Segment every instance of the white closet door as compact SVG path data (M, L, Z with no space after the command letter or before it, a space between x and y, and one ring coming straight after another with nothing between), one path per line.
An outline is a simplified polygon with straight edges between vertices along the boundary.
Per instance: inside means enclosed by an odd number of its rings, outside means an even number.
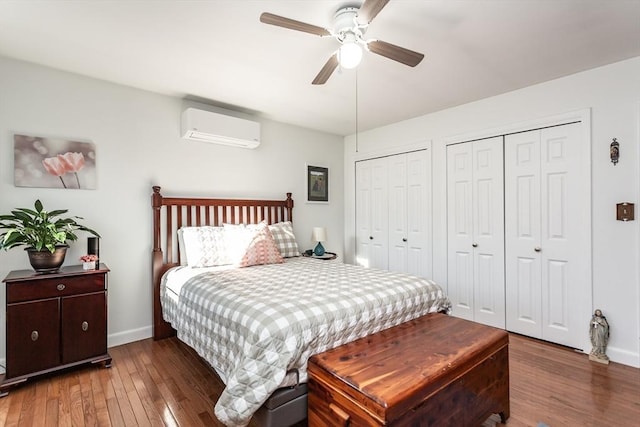
M447 146L447 176L448 240L448 283L447 292L453 306L452 315L473 321L473 255L472 190L473 186L472 163L472 148L469 143Z
M583 255L588 244L584 237L590 234L582 225L580 218L591 208L580 195L590 184L581 174L581 151L587 149L581 145L580 133L582 124L576 123L570 125L549 128L541 130L541 167L542 175L541 188L545 189L541 204L543 215L541 229L542 284L542 305L543 335L545 340L580 348L584 329L584 319L588 319L589 308L585 311L581 303L583 293L591 293L591 288L584 273L591 265Z
M475 320L488 325L504 328L505 324L504 237L504 202L503 137L496 137L472 143L474 161L473 180L474 184L473 197L474 263Z
M357 228L356 237L356 261L359 265L384 269L388 269L388 235L387 162L386 158L356 162L356 224Z
M389 175L389 195L388 199L389 203L388 209L389 213L389 270L394 271L403 272L407 272L407 243L408 239L407 220L407 154L401 154L392 156L388 158Z
M430 230L429 215L430 204L429 199L428 151L423 149L418 151L389 157L389 270L403 272L423 277L431 277L431 255L429 241Z
M448 235L448 292L453 304L453 315L498 327L504 327L505 321L504 294L504 213L503 190L503 137L497 137L447 147Z
M588 319L590 309L586 295L591 293L591 287L588 279L589 259L589 229L583 218L590 208L585 192L589 187L589 179L583 152L589 148L581 145L581 123L577 123L508 136L505 143L507 219L506 229L508 329L517 332L577 348L584 348L584 318Z
M406 154L407 168L407 201L406 208L407 234L407 242L406 273L428 278L432 277L431 230L430 216L431 210L430 188L431 182L429 169L430 161L430 153L427 149Z
M372 164L369 162L356 162L356 237L356 264L368 267L372 256L371 243L369 239L371 226L371 215L372 189L373 185L372 178Z
M541 224L540 193L540 132L534 131L506 136L505 142L505 191L506 207L505 211L506 259L506 302L507 310L506 325L508 330L537 338L542 338L541 275L541 255L536 249L540 247Z

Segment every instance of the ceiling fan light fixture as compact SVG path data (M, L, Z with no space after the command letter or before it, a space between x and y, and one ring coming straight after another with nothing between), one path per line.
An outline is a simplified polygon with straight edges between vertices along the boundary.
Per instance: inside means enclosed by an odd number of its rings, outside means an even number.
M353 69L360 64L363 54L363 47L369 52L395 61L411 67L417 66L424 58L424 54L417 52L376 39L366 40L364 35L369 25L382 9L388 4L391 0L362 0L358 2L351 1L336 11L331 28L325 28L265 12L260 15L260 22L284 28L307 33L322 37L331 37L340 44L338 50L334 51L312 82L313 86L325 84L331 75L339 66L343 69Z
M342 68L348 69L352 69L358 66L361 61L363 54L361 46L355 42L346 42L341 45L338 52L338 57L339 63Z

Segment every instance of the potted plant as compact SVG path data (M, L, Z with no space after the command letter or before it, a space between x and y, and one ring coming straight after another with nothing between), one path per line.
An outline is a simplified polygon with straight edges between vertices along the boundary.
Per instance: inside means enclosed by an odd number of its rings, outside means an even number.
M30 263L36 272L48 272L55 271L63 264L68 246L67 242L77 240L76 231L86 231L100 238L97 232L80 224L75 220L84 218L78 216L61 218L68 210L45 211L40 200L36 200L34 206L35 210L26 208L17 208L8 215L0 215L0 230L4 230L0 236L0 248L7 250L15 247L26 246L25 250L28 252Z

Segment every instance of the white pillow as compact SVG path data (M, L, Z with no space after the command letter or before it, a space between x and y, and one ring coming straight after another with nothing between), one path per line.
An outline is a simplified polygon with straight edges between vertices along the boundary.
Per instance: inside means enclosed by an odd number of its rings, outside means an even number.
M240 265L241 262L255 234L258 224L223 224L225 242L229 263L235 265Z
M183 227L178 231L180 245L180 238L183 244L183 250L181 254L186 260L186 264L191 267L207 267L223 265L230 263L226 246L225 233L223 227L201 226L203 227Z
M298 246L293 230L291 221L287 221L269 225L269 229L282 256L286 258L299 256L300 252Z

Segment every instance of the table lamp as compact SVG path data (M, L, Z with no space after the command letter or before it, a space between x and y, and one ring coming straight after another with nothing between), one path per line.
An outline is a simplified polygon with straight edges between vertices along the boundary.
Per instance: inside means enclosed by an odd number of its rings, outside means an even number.
M324 255L325 251L324 247L321 243L322 241L326 241L326 229L323 227L314 227L312 234L312 240L319 242L314 249L314 255L320 256Z

